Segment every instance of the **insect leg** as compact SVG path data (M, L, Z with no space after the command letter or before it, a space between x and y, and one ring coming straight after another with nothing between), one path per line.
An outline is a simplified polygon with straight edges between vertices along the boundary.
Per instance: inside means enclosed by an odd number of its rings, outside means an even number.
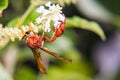
M67 62L72 63L72 60L70 59L64 58L53 52L48 50L47 48L41 47L40 49L44 51L53 56L60 60Z
M48 42L52 42L56 40L56 36L54 32L51 38L50 38L46 36L44 36L45 41Z

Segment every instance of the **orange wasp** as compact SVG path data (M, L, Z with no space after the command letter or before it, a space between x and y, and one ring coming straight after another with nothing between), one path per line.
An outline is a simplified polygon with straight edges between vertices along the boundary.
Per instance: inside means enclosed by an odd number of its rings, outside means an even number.
M59 28L55 28L52 36L50 39L48 37L44 36L46 42L52 42L56 40L56 38L62 35L64 31L65 27L65 21L67 20L61 21L59 19L60 24Z
M51 51L44 47L43 48L44 41L48 42L52 42L57 39L55 38L61 36L64 30L65 26L65 19L64 22L60 21L61 23L59 27L59 28L54 29L54 30L53 34L51 38L48 38L46 35L45 37L43 32L42 35L38 35L38 34L31 30L27 31L23 37L23 40L24 38L26 42L28 47L31 48L32 51L36 62L38 66L38 68L41 72L43 74L47 74L47 72L43 64L41 59L40 54L37 50L40 49L53 56L60 60L62 60L66 62L70 62L71 64L72 60L70 59L64 58L59 56L59 55L54 52Z

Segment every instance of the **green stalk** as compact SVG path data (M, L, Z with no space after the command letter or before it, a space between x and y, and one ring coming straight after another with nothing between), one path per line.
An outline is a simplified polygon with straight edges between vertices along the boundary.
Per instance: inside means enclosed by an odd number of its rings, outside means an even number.
M31 4L26 11L21 18L21 23L22 25L28 16L32 11L35 7L36 6Z

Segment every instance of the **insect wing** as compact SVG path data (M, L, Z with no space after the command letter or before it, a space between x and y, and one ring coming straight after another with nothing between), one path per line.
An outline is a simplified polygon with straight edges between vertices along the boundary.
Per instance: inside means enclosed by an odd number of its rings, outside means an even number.
M33 49L31 49L32 51L36 62L39 70L40 70L42 74L47 74L46 70L44 66L40 57L40 53L36 51L38 50Z

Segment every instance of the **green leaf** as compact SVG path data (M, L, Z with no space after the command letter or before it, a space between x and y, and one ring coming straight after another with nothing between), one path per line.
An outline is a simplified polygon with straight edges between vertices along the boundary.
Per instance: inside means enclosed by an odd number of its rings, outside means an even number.
M95 22L86 20L86 19L81 18L77 16L75 16L71 18L67 18L66 23L66 27L74 27L84 29L89 30L95 33L100 36L101 39L103 40L107 39L106 38L103 31L99 25Z
M38 80L36 79L37 77L34 71L30 68L26 66L22 66L24 67L18 67L17 72L15 74L15 80ZM22 77L21 78L21 76L22 76Z
M3 10L7 8L8 4L8 0L0 0L0 18L2 15Z
M8 4L8 0L0 0L0 10L3 10L7 8Z
M17 17L13 19L7 24L7 27L16 27L17 26L17 22L19 18L20 20L20 17Z
M29 22L33 21L31 22L35 22L35 19L39 16L41 15L35 11L37 10L36 9L32 10L32 11L27 17L23 23L24 25L28 25L29 23Z
M35 22L35 19L40 15L37 13L36 12L34 9L27 17L23 23L22 25L28 25L30 21ZM18 16L20 17L17 17L10 21L7 25L9 27L14 27L18 26L17 23L18 19L19 19L23 16Z
M63 69L62 67L62 69L60 68L54 67L50 69L48 74L46 80L62 80L60 79L65 80L92 80L92 79L85 75L78 73L80 72L74 71L68 71Z

